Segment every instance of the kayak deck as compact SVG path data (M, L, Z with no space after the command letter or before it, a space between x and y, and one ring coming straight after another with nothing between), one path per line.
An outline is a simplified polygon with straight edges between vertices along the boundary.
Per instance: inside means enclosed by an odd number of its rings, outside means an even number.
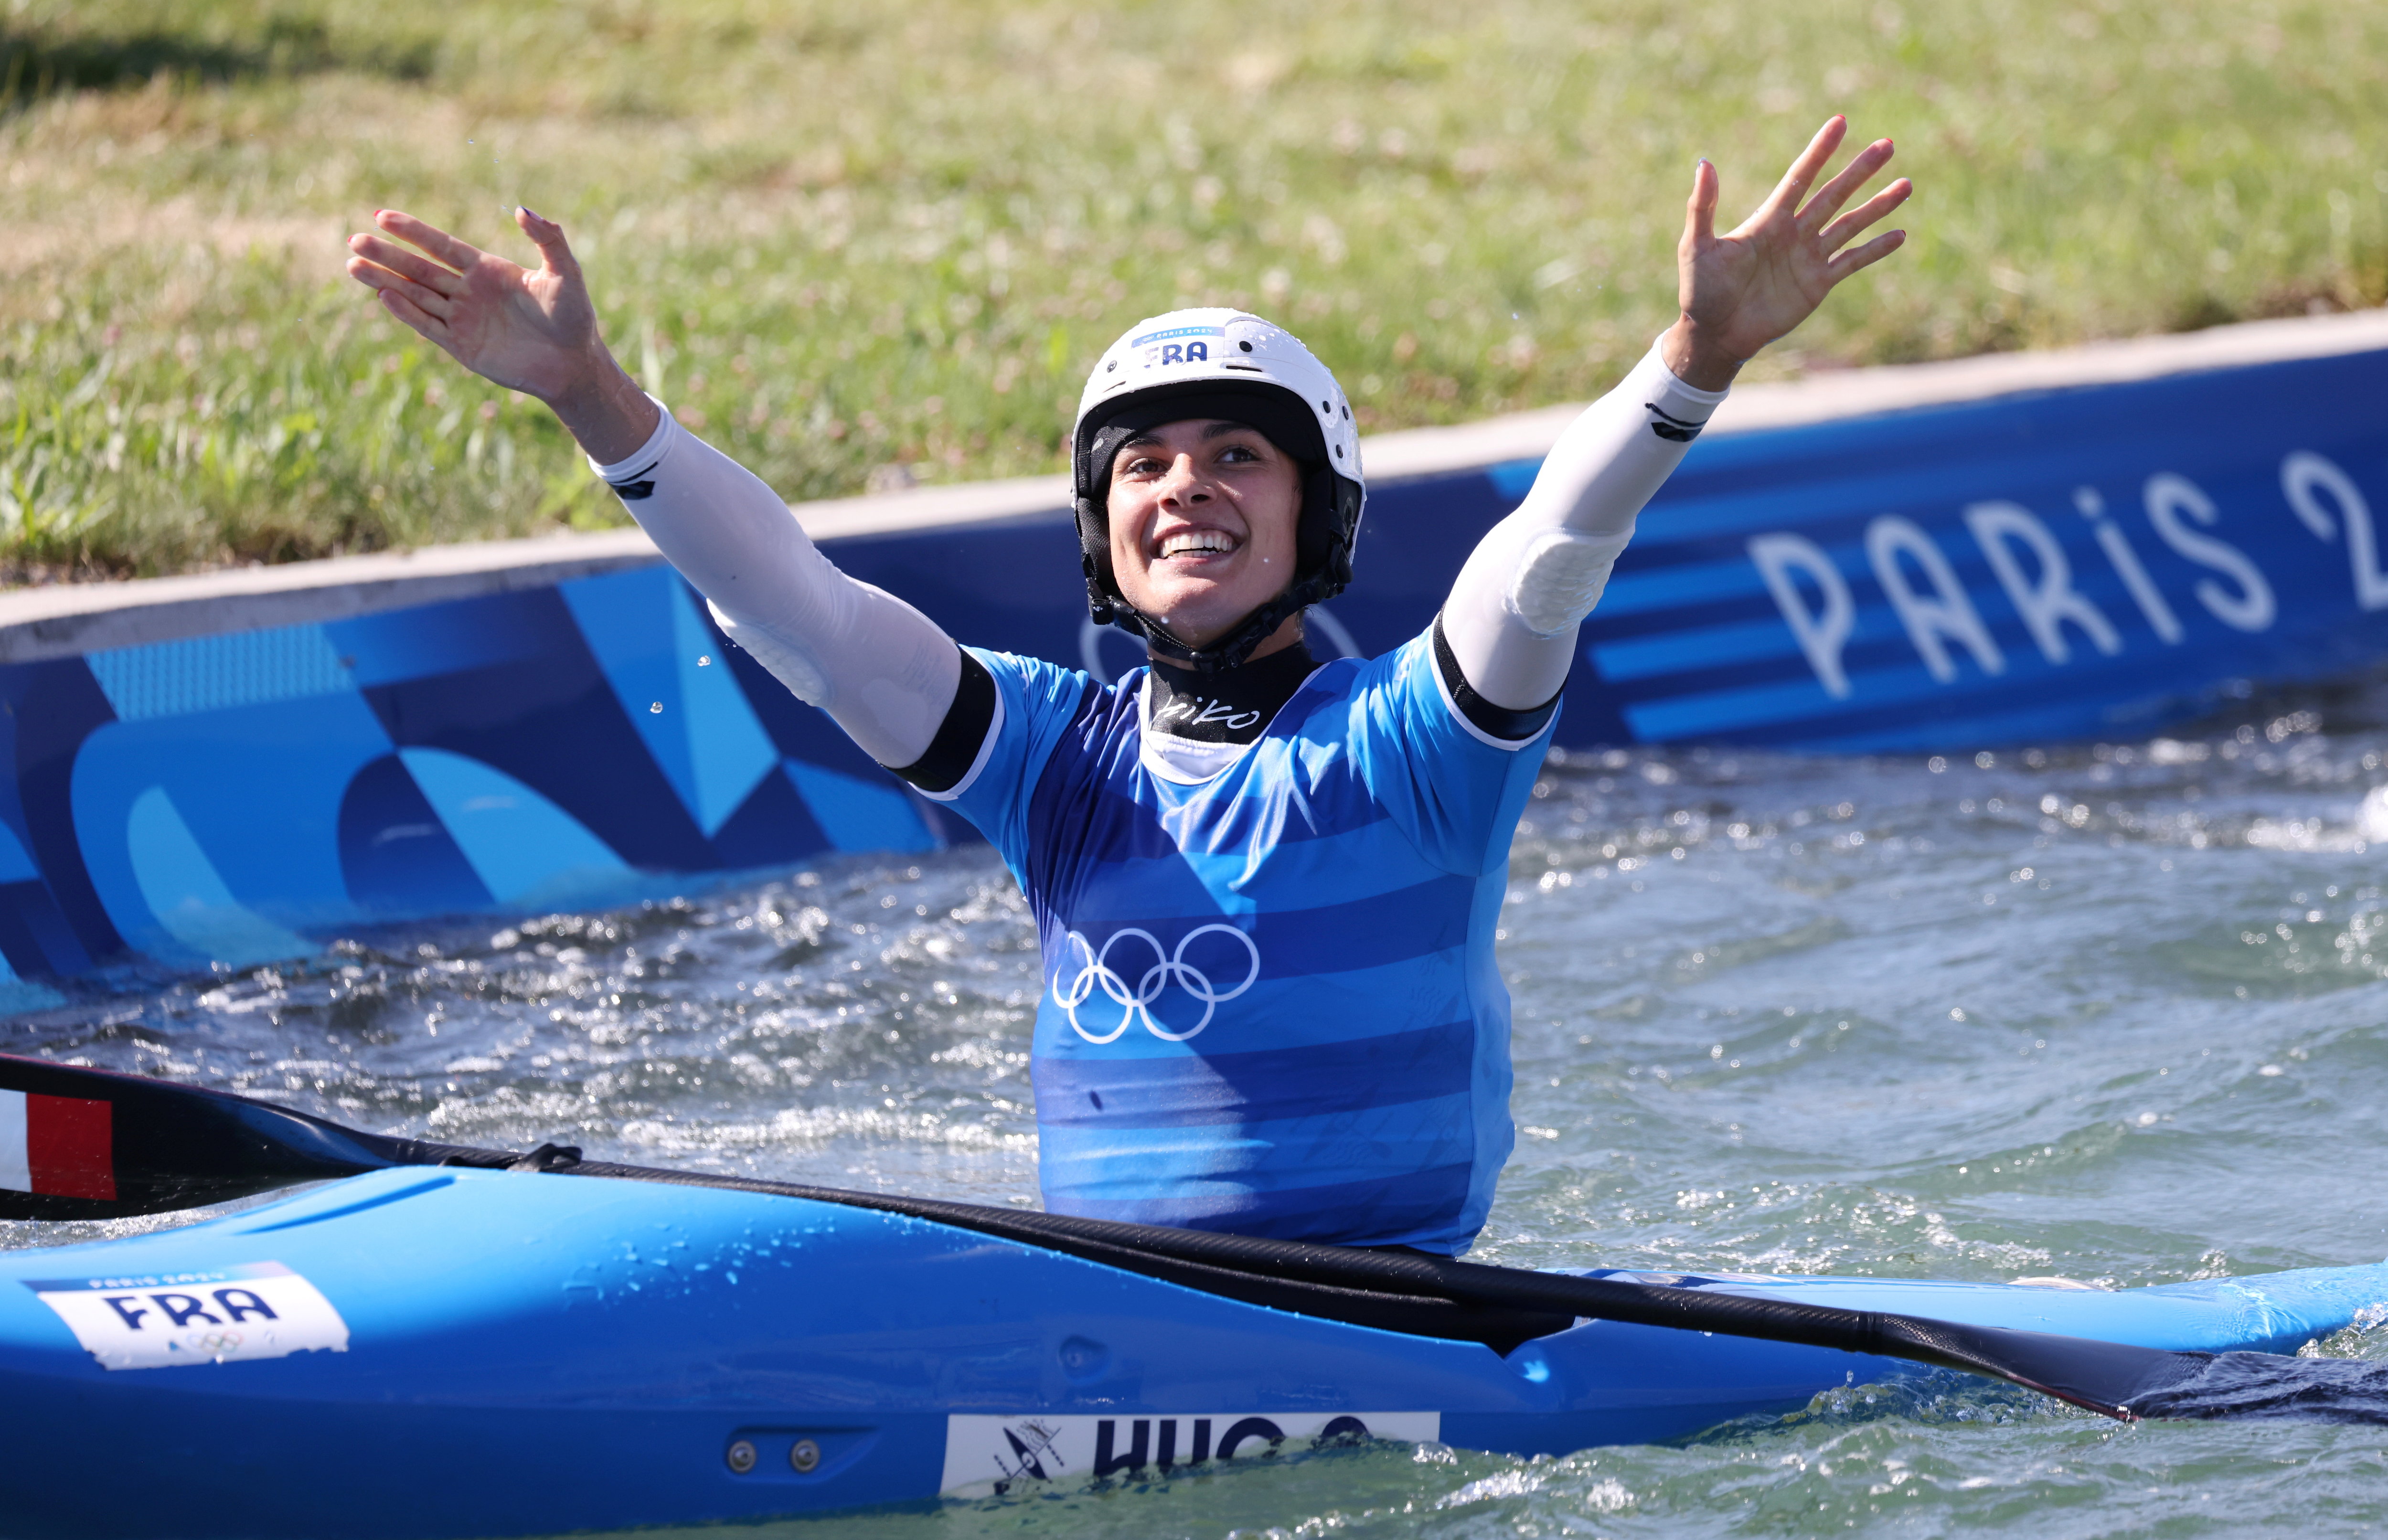
M1594 1320L1498 1354L1480 1344L1407 1336L1241 1304L1091 1262L901 1216L735 1190L413 1167L330 1182L285 1201L169 1231L70 1247L0 1253L0 1505L16 1534L482 1535L748 1519L985 1492L1022 1478L1077 1479L1265 1455L1290 1441L1366 1435L1526 1455L1683 1437L1739 1416L1797 1409L1824 1389L1914 1371L1912 1365L1831 1350ZM2290 1352L2388 1299L2388 1266L2319 1269L2118 1292L1860 1279L1666 1279L1833 1305L2176 1349ZM124 1450L140 1450L141 1481L124 1481Z

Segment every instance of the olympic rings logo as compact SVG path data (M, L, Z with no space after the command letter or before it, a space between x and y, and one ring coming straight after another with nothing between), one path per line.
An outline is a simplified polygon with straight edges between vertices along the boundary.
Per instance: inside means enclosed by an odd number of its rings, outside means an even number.
M1200 1034L1212 1021L1217 1005L1241 995L1256 982L1261 969L1260 953L1252 939L1233 926L1213 922L1196 928L1181 939L1174 951L1165 952L1158 939L1145 929L1130 928L1114 932L1098 952L1080 932L1066 933L1063 966L1057 971L1052 986L1055 1001L1066 1013L1073 1028L1084 1041L1099 1045L1116 1041L1138 1019L1155 1038L1180 1042ZM1250 958L1246 978L1232 987L1221 991L1202 970L1186 961L1187 951L1198 940L1213 932L1233 938L1243 945ZM1173 981L1205 1005L1200 1020L1183 1031L1171 1031L1153 1016L1150 1008ZM1113 948L1131 937L1150 948L1154 960L1133 986L1109 962ZM1078 1007L1089 1001L1098 989L1124 1011L1117 1026L1102 1036L1091 1031L1078 1019ZM1073 954L1083 961L1074 976L1062 982Z

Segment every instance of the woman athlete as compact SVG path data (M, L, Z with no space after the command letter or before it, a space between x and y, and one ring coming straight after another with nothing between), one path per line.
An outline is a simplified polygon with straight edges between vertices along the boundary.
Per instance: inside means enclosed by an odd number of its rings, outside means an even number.
M399 319L479 375L547 402L730 637L884 765L984 831L1023 887L1040 929L1044 978L1031 1054L1045 1204L1056 1213L1455 1255L1473 1242L1511 1146L1508 1000L1492 953L1513 828L1535 778L1577 638L1638 515L1752 355L1804 321L1838 282L1899 248L1903 231L1850 243L1910 196L1904 178L1843 211L1894 152L1879 140L1811 194L1847 128L1828 120L1759 209L1735 231L1715 234L1718 173L1698 162L1678 253L1681 315L1640 365L1561 435L1525 501L1480 542L1427 632L1382 657L1318 663L1302 647L1302 612L1345 584L1365 493L1354 423L1334 376L1286 331L1233 309L1185 310L1137 324L1104 353L1086 388L1072 437L1075 506L1091 612L1144 638L1150 663L1110 687L1045 661L961 647L907 602L838 572L765 484L682 427L615 364L560 225L518 208L541 264L527 271L393 209L351 239L349 269Z

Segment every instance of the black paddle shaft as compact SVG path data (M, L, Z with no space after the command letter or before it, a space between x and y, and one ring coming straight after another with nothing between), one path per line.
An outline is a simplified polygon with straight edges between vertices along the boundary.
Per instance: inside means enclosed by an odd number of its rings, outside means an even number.
M727 1176L582 1161L575 1149L503 1152L368 1133L276 1105L210 1089L0 1054L0 1089L57 1101L28 1105L29 1128L46 1117L105 1117L108 1168L65 1170L45 1192L0 1191L0 1219L112 1218L218 1203L272 1189L397 1166L461 1166L696 1185L786 1196L893 1213L1057 1251L1248 1302L1413 1334L1483 1342L1501 1351L1583 1318L1797 1344L1903 1359L2006 1380L2108 1416L2128 1420L2135 1398L2200 1372L2209 1357L1663 1283L1527 1271L1424 1256L1154 1227Z
M2210 1356L1837 1307L1698 1287L1493 1267L1426 1256L1155 1227L740 1178L581 1161L552 1168L569 1174L678 1182L773 1193L896 1213L1061 1251L1139 1272L1156 1273L1153 1257L1194 1265L1231 1279L1269 1278L1376 1294L1430 1298L1557 1318L1546 1330L1559 1330L1569 1316L1796 1344L1902 1359L2002 1379L2107 1416L2129 1421L2132 1397L2197 1371Z

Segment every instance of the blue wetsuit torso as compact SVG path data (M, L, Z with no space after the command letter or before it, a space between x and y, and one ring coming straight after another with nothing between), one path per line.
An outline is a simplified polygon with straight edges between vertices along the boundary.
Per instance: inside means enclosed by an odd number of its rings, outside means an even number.
M1535 778L1548 728L1514 742L1482 733L1453 703L1429 634L1379 659L1323 664L1221 770L1194 781L1147 750L1142 669L1112 687L1038 660L972 650L995 680L997 721L970 776L940 797L988 835L1022 885L1040 929L1044 969L1032 1059L1045 1203L1054 1212L1281 1237L1463 1251L1481 1227L1510 1147L1509 1001L1493 956L1512 831Z
M1455 577L1429 635L1376 661L1330 663L1294 688L1268 656L1152 699L1163 732L1140 718L1139 673L1115 689L1034 660L969 652L902 600L838 572L772 489L657 410L648 443L598 469L674 565L705 593L725 635L923 793L949 802L991 837L1027 892L1042 930L1045 978L1033 1046L1045 1193L1054 1210L1455 1252L1479 1231L1509 1146L1507 1004L1492 953L1509 840L1588 613L1641 509L1722 396L1683 385L1657 350L1559 435L1524 503L1485 534ZM1233 724L1257 706L1268 723L1250 743Z

